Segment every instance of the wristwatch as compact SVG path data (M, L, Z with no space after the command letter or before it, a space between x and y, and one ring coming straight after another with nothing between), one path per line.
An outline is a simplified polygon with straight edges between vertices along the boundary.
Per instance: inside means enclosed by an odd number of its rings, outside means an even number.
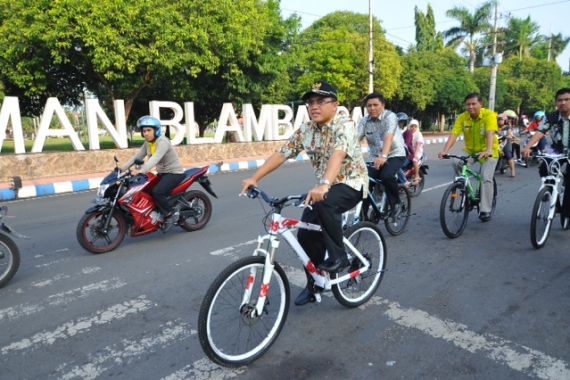
M325 184L323 185L328 185L330 187L331 185L329 180L325 179L320 179L319 184L321 185Z
M383 158L387 158L388 156L386 154L382 153L381 156Z

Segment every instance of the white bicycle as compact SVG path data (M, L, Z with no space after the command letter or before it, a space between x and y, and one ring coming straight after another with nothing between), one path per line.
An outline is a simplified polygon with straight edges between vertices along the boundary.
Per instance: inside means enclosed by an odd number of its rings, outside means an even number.
M247 195L250 199L260 197L272 207L264 219L267 234L258 238L258 245L251 256L243 258L231 264L218 275L209 288L201 305L198 322L198 331L200 343L204 351L211 360L224 366L240 366L250 363L263 355L276 340L284 325L287 316L290 299L289 281L285 272L276 260L281 236L285 239L314 279L317 303L321 301L321 292L331 291L338 302L347 307L353 308L363 304L371 298L379 286L385 270L387 253L383 236L377 226L369 222L356 223L345 231L343 240L351 265L342 272L331 274L317 270L293 234L296 229L322 231L320 226L281 216L282 209L290 205L301 206L306 195L294 195L279 199L271 197L258 188L252 188Z
M536 157L542 160L545 164L548 174L540 179L542 182L535 201L531 217L530 232L531 243L537 249L542 248L548 239L555 213L561 209L563 200L564 189L563 185L564 181L562 169L562 164L568 164L569 160L567 154L540 154ZM570 218L564 217L560 213L560 219L563 231L570 228Z

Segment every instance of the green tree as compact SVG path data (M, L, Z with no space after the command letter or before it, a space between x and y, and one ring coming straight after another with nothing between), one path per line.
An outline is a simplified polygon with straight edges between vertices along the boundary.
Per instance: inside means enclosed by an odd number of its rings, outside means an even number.
M538 41L534 45L531 51L531 56L541 59L547 59L554 60L565 50L567 46L570 41L570 37L565 37L560 33L549 36L544 35L538 36Z
M462 64L463 59L451 49L443 49L437 52L423 51L410 53L403 58L404 69L401 78L398 92L399 110L404 110L415 116L424 120L437 120L440 128L444 128L445 116L462 110L465 95L478 89L472 77Z
M417 6L414 8L415 16L415 29L416 49L419 51L436 51L443 48L443 36L441 32L436 32L435 25L435 19L431 5L428 4L426 14L422 13Z
M214 0L169 2L154 0L135 2L128 0L108 0L90 1L74 0L60 1L32 0L24 2L0 0L0 58L4 64L0 67L0 74L9 89L18 90L29 99L43 100L46 96L56 96L66 102L77 102L83 89L87 88L108 104L115 99L124 99L128 117L136 99L142 94L152 96L154 91L181 96L191 94L197 96L208 88L188 89L188 80L225 71L222 75L239 78L244 72L243 67L251 67L262 52L267 35L273 27L273 20L270 16L278 1L238 0Z
M511 57L503 62L499 75L504 77L504 82L505 88L502 102L498 104L501 108L505 108L509 107L515 109L519 113L532 113L539 109L546 110L551 109L553 104L552 100L555 93L564 84L564 80L560 67L554 62L549 62L530 57L521 59L517 57Z
M475 37L481 33L490 30L491 26L489 20L493 3L491 2L486 2L474 11L474 13L470 13L468 9L464 7L454 7L446 12L447 16L459 21L460 25L452 28L444 32L444 36L448 39L447 46L455 48L463 43L465 48L469 55L469 71L473 74L476 60L476 51L480 41Z
M295 89L297 97L319 79L328 80L338 88L340 101L348 105L361 104L363 97L368 93L368 15L349 12L334 12L320 19L301 33L295 41L292 53L288 57L295 65L291 74L291 78L297 78ZM379 22L374 19L374 60L375 64L374 79L374 90L382 92L388 98L392 97L397 89L399 76L402 70L399 56L394 45L386 40Z

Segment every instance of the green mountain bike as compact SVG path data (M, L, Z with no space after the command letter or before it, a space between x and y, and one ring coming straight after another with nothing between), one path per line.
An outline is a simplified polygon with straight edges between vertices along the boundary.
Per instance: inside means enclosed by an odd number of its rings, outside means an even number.
M471 169L468 163L469 159L473 159L478 161L478 156L474 155L463 156L447 155L442 158L447 159L453 158L459 160L461 164L459 175L455 177L454 182L448 186L443 195L440 207L440 223L443 231L446 236L451 239L459 237L463 232L467 224L469 212L476 208L479 212L481 177L479 173ZM493 177L493 197L491 215L493 215L496 207L497 185Z

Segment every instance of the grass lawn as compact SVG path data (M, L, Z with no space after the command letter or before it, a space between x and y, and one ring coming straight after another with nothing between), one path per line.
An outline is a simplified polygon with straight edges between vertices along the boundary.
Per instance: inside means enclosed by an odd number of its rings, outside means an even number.
M43 152L58 152L75 151L69 138L48 138L46 140L43 148ZM100 142L100 149L115 149L116 147L113 140L110 136L100 136L99 140ZM1 148L0 155L13 154L14 152L14 143L10 140L5 140ZM137 147L142 145L144 141L143 137L138 133L133 135L133 139L129 141L129 147ZM25 140L25 147L26 153L30 153L34 142L33 140ZM86 150L89 150L88 139L81 139L81 141Z

